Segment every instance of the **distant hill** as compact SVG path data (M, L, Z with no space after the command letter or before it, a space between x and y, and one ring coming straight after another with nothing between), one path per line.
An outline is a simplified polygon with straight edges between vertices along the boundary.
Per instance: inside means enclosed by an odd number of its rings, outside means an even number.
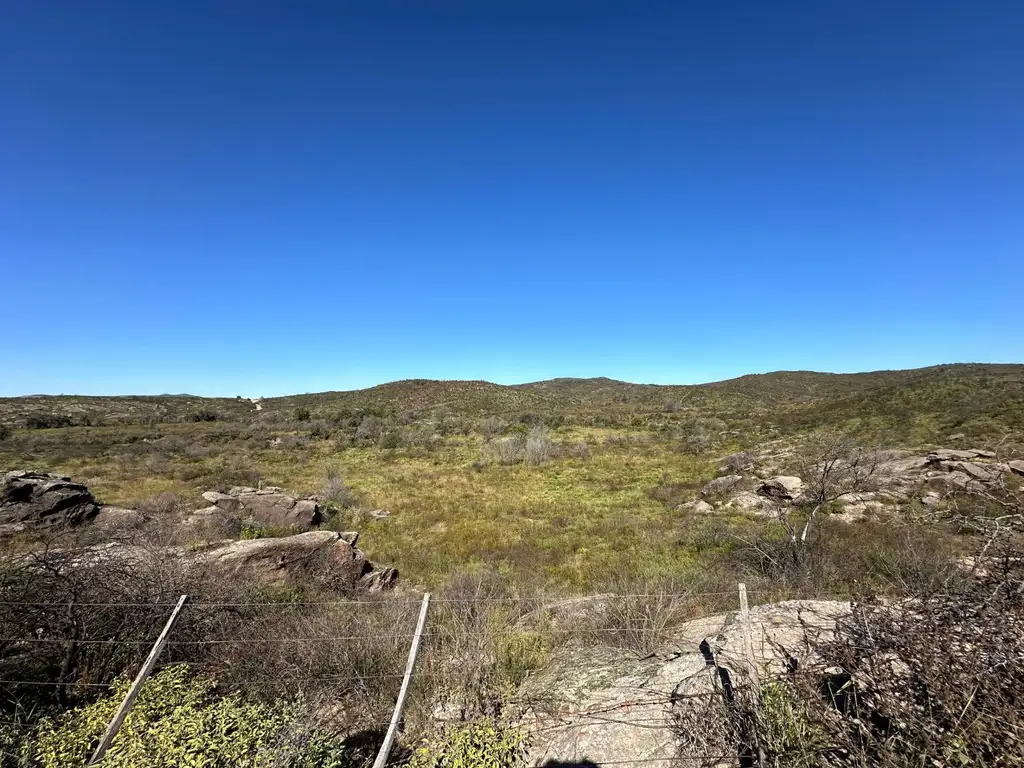
M954 364L917 369L845 374L792 371L757 374L701 385L644 385L603 378L562 378L516 385L500 385L484 381L403 380L360 390L296 395L262 400L263 416L274 411L287 417L302 409L319 419L363 413L416 419L439 408L458 416L479 418L490 415L512 418L532 414L549 421L556 416L561 423L656 428L665 421L662 414L718 420L734 429L785 432L823 427L842 427L873 434L910 436L966 430L991 436L1000 433L1015 434L1018 440L1024 430L1024 364ZM0 421L17 429L35 418L34 426L100 424L175 422L213 418L230 422L257 417L253 405L248 400L168 395L103 397L39 396L0 399Z

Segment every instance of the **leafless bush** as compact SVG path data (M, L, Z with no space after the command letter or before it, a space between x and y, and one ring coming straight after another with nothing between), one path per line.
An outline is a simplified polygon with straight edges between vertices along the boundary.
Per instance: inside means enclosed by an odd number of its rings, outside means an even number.
M520 434L494 440L484 446L481 457L486 460L494 460L503 465L509 465L517 463L523 460L525 451L525 440Z
M355 433L355 439L360 442L374 442L378 440L384 427L383 422L377 416L367 415L361 421Z
M595 616L593 628L599 630L595 633L604 643L629 649L641 657L649 656L659 650L671 639L673 630L693 616L693 605L687 594L690 590L675 580L630 579L617 581L611 594L603 599L603 606Z
M547 430L542 427L534 427L530 432L525 443L525 457L528 463L537 466L547 463L551 457L553 444Z
M320 488L319 495L323 501L334 504L343 509L352 507L355 503L351 487L345 484L341 470L335 466L329 466L326 472L326 476Z
M501 435L507 427L507 423L501 418L494 416L484 418L481 424L481 431L486 442L489 441Z

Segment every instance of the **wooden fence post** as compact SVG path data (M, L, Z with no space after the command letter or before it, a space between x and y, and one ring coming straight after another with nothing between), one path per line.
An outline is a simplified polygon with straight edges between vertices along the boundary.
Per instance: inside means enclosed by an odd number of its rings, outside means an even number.
M182 595L177 603L130 688L87 765L92 766L100 762L108 750L112 742L139 693L142 685L152 671L166 643L170 633L182 609L188 601L188 595Z
M752 629L745 583L739 583L739 594L741 618L743 628L744 646L744 650L755 692L759 692L760 688L759 679L759 672L757 667L753 649L752 634Z
M400 720L402 716L416 658L426 620L427 612L430 600L430 593L424 593L417 625L410 649L405 671L393 714L382 745L373 765L373 768L384 768L387 763Z

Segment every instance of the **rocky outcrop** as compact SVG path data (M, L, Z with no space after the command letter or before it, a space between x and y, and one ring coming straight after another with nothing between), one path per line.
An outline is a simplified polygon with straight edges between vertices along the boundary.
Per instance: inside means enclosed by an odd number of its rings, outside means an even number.
M26 471L13 471L5 474L0 487L0 524L22 524L28 526L76 525L94 518L100 507L85 485L73 482L70 478L54 474Z
M780 475L772 478L762 483L757 489L758 494L767 498L786 501L790 501L798 497L802 490L804 485L803 481L800 477Z
M689 622L673 632L659 653L641 660L627 649L571 646L557 654L552 662L527 682L521 695L540 703L523 721L530 734L530 766L550 764L596 765L665 760L668 765L681 751L692 752L692 747L684 749L677 720L685 706L700 706L721 695L722 670L735 681L745 676L744 628L735 612ZM830 601L789 601L751 609L754 657L762 674L781 674L787 662L781 649L799 658L806 631L811 637L832 632L838 619L849 612L849 603Z
M201 518L218 519L224 516L236 516L247 522L283 529L303 531L314 529L323 523L325 516L317 501L311 498L301 498L285 493L278 487L259 489L243 487L233 487L227 494L209 490L202 497L213 505L195 513Z
M705 485L701 492L702 496L715 496L723 494L733 490L744 479L739 475L726 475L728 476L719 477L712 480Z
M374 566L355 545L356 535L324 531L311 531L287 537L221 542L185 555L197 563L229 575L243 575L274 586L315 582L341 592L364 591L376 592L388 590L397 583L398 573L394 568Z
M1024 460L1012 460L1007 463L1008 468L1013 472L1019 475L1024 476Z

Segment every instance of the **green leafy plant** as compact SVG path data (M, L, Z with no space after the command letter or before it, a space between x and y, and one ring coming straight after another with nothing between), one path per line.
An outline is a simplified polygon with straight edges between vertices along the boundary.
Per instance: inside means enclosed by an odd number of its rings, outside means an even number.
M186 665L176 665L163 670L146 682L103 761L106 768L137 768L141 766L176 766L180 768L221 768L262 765L291 718L288 708L244 701L237 695L219 698L214 695L214 683L209 679L192 675ZM25 747L23 764L37 768L68 768L85 765L128 689L129 680L121 680L109 694L92 703L41 721L33 741Z
M410 768L511 768L525 764L526 748L525 738L519 729L497 718L489 717L453 726L436 738L429 738L415 751L409 764Z

